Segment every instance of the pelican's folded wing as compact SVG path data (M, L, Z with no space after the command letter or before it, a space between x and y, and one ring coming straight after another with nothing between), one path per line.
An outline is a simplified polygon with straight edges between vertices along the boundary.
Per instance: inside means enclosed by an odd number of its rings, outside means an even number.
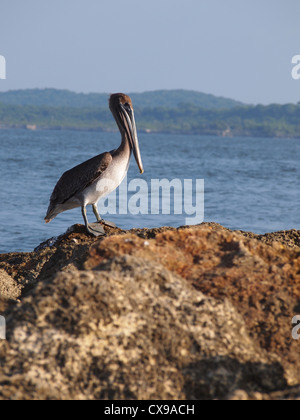
M108 152L97 156L71 169L63 174L55 187L50 200L52 204L63 204L75 195L81 192L97 180L108 167L112 160L112 155Z

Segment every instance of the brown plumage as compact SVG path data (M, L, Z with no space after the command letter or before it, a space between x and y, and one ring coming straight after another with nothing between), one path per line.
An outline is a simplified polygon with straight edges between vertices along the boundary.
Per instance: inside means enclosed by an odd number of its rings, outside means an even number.
M143 169L136 130L134 114L132 102L129 96L124 94L118 93L110 96L109 107L114 117L122 135L122 141L119 148L99 155L71 169L63 174L55 187L51 196L49 206L45 220L47 224L52 220L60 213L77 207L81 207L86 227L89 233L98 237L99 232L103 233L99 227L95 226L91 227L88 223L86 213L86 205L92 205L97 221L100 222L101 218L97 209L97 204L100 198L108 194L118 187L126 175L132 150L141 173L143 173Z
M112 155L106 152L91 159L79 165L64 173L55 187L50 199L50 204L45 220L48 224L56 215L52 214L54 209L58 205L64 204L74 196L80 193L90 186L93 183L97 181L112 161Z

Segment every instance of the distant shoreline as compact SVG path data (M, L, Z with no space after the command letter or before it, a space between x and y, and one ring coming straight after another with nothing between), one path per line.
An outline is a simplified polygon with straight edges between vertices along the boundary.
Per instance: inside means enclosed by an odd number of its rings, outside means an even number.
M167 135L176 135L199 136L207 136L223 138L237 138L241 137L246 138L255 138L278 139L300 139L300 131L298 136L291 136L283 135L271 136L259 134L249 133L221 133L217 131L215 132L208 132L176 130L159 130L159 131L148 129L138 129L138 133L142 134ZM11 130L37 131L64 131L85 132L118 133L118 130L114 129L107 129L99 127L77 127L73 126L69 127L44 127L35 125L31 127L23 126L0 126L0 131Z
M286 138L300 138L300 104L287 104L255 105L245 104L226 98L222 98L198 92L182 90L163 90L131 95L133 101L138 130L141 133L151 133L216 136L221 137ZM5 92L0 93L0 127L5 128L26 128L30 129L114 132L116 128L115 122L109 110L107 102L109 95L105 94L77 94L66 90L44 89L31 89Z

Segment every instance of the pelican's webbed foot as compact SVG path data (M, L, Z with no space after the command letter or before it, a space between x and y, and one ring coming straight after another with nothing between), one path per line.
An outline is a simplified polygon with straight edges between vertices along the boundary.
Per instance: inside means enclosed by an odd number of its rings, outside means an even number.
M103 227L98 223L91 223L86 226L87 232L91 235L97 237L101 236L105 236L106 234L106 233Z
M105 220L101 219L100 223L104 225L112 228L116 228L117 226L112 222Z
M116 228L116 225L112 222L104 220L103 220L99 214L98 209L96 204L95 204L91 207L93 207L93 211L97 220L97 222L105 225L112 228Z
M89 234L95 237L104 236L105 236L106 233L103 227L100 223L93 223L89 224L88 221L87 217L86 210L85 206L82 206L82 213L84 220L86 229Z

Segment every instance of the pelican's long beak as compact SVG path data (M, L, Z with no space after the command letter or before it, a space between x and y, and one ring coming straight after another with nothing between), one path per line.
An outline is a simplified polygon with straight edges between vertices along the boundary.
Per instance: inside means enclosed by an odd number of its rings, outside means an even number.
M145 173L144 172L140 151L138 139L136 127L134 113L133 109L130 107L126 107L123 105L121 105L123 113L125 117L126 125L125 123L125 128L131 144L135 158L141 174Z

